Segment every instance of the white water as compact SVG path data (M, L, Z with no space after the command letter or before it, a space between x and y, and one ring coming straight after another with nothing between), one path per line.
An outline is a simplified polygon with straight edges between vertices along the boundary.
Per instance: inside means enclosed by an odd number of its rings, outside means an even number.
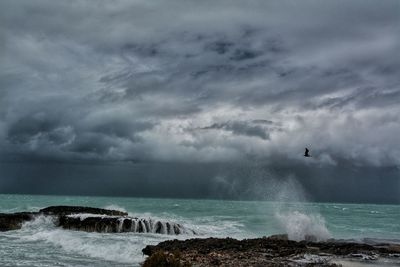
M283 179L279 179L272 182L274 190L274 195L271 197L279 201L274 206L274 217L277 221L283 233L288 234L289 239L298 241L306 239L307 236L311 236L315 238L319 241L324 241L331 237L331 235L326 225L325 220L318 207L308 205L307 197L302 187L294 177L290 176Z
M115 198L93 197L34 196L0 195L0 212L35 211L41 208L53 205L78 205L104 208L112 205L128 212L129 216L178 223L199 233L201 237L231 237L240 239L265 236L287 232L292 239L302 239L306 234L315 235L321 240L329 236L336 238L351 238L360 239L368 237L386 239L400 239L400 207L386 205L337 204L286 202L260 202L172 199ZM138 266L145 258L141 251L146 245L156 244L164 240L193 238L195 236L186 234L176 236L172 235L148 233L90 233L60 229L54 226L51 217L40 217L34 221L26 223L21 230L0 232L0 266ZM290 190L285 190L290 194Z
M141 250L148 244L156 244L161 241L169 239L167 235L153 234L137 234L125 233L121 234L113 233L90 233L75 231L64 230L54 226L53 218L41 216L33 221L25 223L21 230L7 232L8 236L14 238L18 238L20 242L29 247L37 244L46 249L35 252L42 254L43 259L47 257L46 253L55 250L57 255L59 253L67 257L82 259L83 258L92 259L94 266L127 265L138 264L144 260ZM47 265L40 264L40 266L53 266L54 263ZM184 236L177 238L186 238ZM38 254L34 257L40 257ZM24 266L26 264L20 263ZM75 266L74 264L69 266Z
M308 215L297 211L283 213L277 213L276 217L284 230L283 232L288 234L289 239L298 241L306 239L307 236L314 236L318 241L322 241L326 240L331 237L331 235L328 230L325 224L325 220L323 218L320 214L314 214Z
M97 218L101 219L114 218L118 221L117 233L126 232L135 232L154 233L158 233L170 235L174 235L176 234L174 230L175 228L179 229L179 234L196 235L196 232L173 221L154 220L150 218L139 218L124 216L114 216L97 214L84 213L80 214L75 214L67 215L67 217L77 218L81 221L85 220L88 218ZM130 220L131 222L130 230L123 231L123 225L126 220ZM157 230L158 226L161 229ZM108 232L107 227L105 232Z

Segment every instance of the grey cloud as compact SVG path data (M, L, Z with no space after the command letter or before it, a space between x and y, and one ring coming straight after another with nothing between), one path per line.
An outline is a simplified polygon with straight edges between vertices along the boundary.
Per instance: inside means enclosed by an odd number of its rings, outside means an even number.
M93 127L92 131L105 134L111 136L115 136L121 138L133 139L135 133L151 129L154 125L150 122L140 122L140 121L128 123L126 121L119 119L111 121L104 121Z
M255 119L257 120L252 120L253 123L260 124L265 124L270 125L275 124L274 122L270 120L260 119Z
M20 119L16 122L10 125L8 133L9 138L11 142L16 143L27 143L32 137L43 133L50 134L49 137L51 137L51 133L58 127L58 123L54 119L46 118L44 114L37 114L37 116L26 117Z
M233 45L235 44L229 41L221 40L222 41L218 41L210 43L205 46L206 50L209 50L214 51L219 54L224 54L229 52L232 48Z
M262 139L267 140L271 137L269 137L268 129L262 126L254 124L255 121L252 123L241 121L227 121L229 122L221 123L215 123L209 126L201 128L201 129L205 130L220 129L231 132L234 134L239 135L243 135L253 137L257 137ZM262 121L263 125L266 121Z
M261 159L273 163L279 159L298 162L291 154L309 144L326 156L317 163L329 165L342 159L351 159L356 165L400 165L398 142L399 121L386 119L399 112L399 59L394 56L400 47L397 25L400 21L398 1L340 1L325 3L310 1L299 3L275 1L229 1L207 2L157 1L150 3L143 1L60 2L38 1L1 1L0 6L1 39L0 92L0 143L2 159L14 158L15 154L32 159L36 157L57 158L61 160L167 161L241 160L246 157ZM273 118L272 122L253 118ZM378 123L379 130L368 133ZM221 138L220 132L232 133ZM201 128L209 130L190 131Z

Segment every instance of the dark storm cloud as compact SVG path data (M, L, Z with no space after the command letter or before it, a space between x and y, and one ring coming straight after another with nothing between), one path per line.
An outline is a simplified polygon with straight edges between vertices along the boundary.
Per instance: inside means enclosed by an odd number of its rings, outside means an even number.
M265 140L269 139L268 129L264 127L259 125L255 125L257 122L257 120L254 120L253 123L250 123L242 121L230 121L223 123L215 123L209 126L200 129L206 130L210 130L215 129L229 131L237 135L241 135L257 137ZM262 124L264 124L266 120L262 120Z
M400 90L400 60L396 56L400 48L398 1L337 1L331 2L309 1L302 2L284 1L200 1L99 1L94 3L87 1L56 2L44 1L1 1L0 6L0 150L0 158L5 161L16 159L56 158L61 161L123 161L218 162L256 158L272 164L278 160L301 162L301 151L307 144L318 156L311 162L331 166L343 159L351 160L355 164L371 166L400 166L400 147L396 137L400 134L399 112Z

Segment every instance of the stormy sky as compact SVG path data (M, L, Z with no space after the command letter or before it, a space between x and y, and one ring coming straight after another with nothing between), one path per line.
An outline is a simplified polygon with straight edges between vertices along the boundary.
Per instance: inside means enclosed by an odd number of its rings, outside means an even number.
M311 200L327 201L400 202L400 1L311 1L207 1L123 1L4 1L0 5L0 193L91 194L138 196L239 198L267 198L276 186L297 181ZM304 147L310 148L312 158L303 158Z

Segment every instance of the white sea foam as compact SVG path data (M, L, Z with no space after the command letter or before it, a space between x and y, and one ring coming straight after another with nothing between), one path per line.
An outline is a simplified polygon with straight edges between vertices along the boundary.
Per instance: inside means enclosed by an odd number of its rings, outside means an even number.
M99 214L81 213L83 214L73 214L67 215L67 217L78 218L82 221L88 218L96 217L101 219L108 218L114 218L118 219L118 225L117 232L122 232L124 220L126 219L132 221L131 232L137 232L140 224L141 230L142 228L141 232L148 233L156 233L157 226L159 224L161 224L161 231L157 233L167 235L175 235L174 228L178 228L180 232L178 233L181 234L192 235L197 233L196 230L186 227L180 223L173 220L167 220L151 218L145 218L147 219L142 218L123 216L111 216ZM105 232L108 232L107 225Z
M281 230L288 234L289 239L300 241L305 239L308 236L313 236L319 241L325 240L329 238L330 234L326 227L324 219L317 209L313 208L308 201L307 195L302 186L293 175L278 180L276 179L272 181L271 187L274 188L274 192L269 196L276 200L274 203L274 217L276 218ZM338 208L336 205L334 208Z
M321 266L327 265L327 264L331 258L332 257L326 256L322 256L313 254L309 254L308 253L301 255L297 255L291 258L291 261L298 263L302 266L308 266L306 265L314 266L318 266L323 265Z
M133 250L138 247L135 241L128 238L118 239L115 237L104 238L104 235L98 234L84 234L80 232L67 231L58 229L54 230L40 231L24 237L28 241L43 241L62 248L66 252L78 253L76 254L102 259L115 262L128 263L132 263L137 261L136 257L139 254Z
M68 217L79 218L81 219L79 220L85 220L87 218L91 217L108 218L121 218L121 216L113 216L101 214L82 213L78 213L80 214L73 214L67 215Z
M221 216L207 216L203 217L193 220L182 220L183 225L188 228L193 230L202 237L225 237L246 238L250 237L248 233L245 236L243 229L247 228L244 224L234 220L226 218L222 219Z
M303 240L308 236L312 236L316 237L318 241L326 240L331 236L327 228L326 229L325 221L321 215L317 214L318 215L312 214L308 215L304 213L297 211L291 212L274 214L288 235L289 239L298 241Z
M26 231L35 230L45 229L54 228L55 226L54 222L55 218L51 216L44 216L43 215L36 217L34 220L25 222L23 224L21 229Z
M109 204L111 205L107 205L102 208L110 210L115 210L124 212L128 212L127 211L124 207L119 206L115 204Z
M66 253L72 255L78 255L101 259L112 262L121 263L137 264L145 260L140 250L148 244L155 244L166 239L163 235L142 235L128 234L120 235L93 233L89 233L77 231L71 231L65 230L55 227L53 218L49 216L38 216L35 220L25 223L22 228L18 233L18 237L26 242L31 243L44 242L50 245L54 248L60 249Z
M399 206L383 205L371 207L367 205L341 204L329 204L307 203L301 192L301 185L289 181L273 188L276 193L275 202L257 202L193 200L170 200L146 199L146 205L142 204L142 199L116 199L92 198L94 206L103 207L115 201L120 207L124 207L138 218L151 218L154 222L158 220L178 223L201 234L199 237L218 237L249 238L281 233L286 230L291 238L302 239L307 234L312 234L322 239L327 233L324 220L328 221L333 238L358 238L353 241L378 243L387 242L399 243L400 237L398 226ZM100 267L117 266L139 266L145 259L141 251L147 245L156 244L168 239L185 239L197 237L189 234L177 235L167 235L151 233L136 233L130 232L117 234L105 233L93 233L65 230L55 226L50 216L46 217L39 217L35 220L24 224L21 230L0 232L0 266L33 266L37 267L66 266L96 266ZM43 203L43 198L34 196L29 203L34 210L57 203L64 204L64 197L52 197ZM10 199L8 195L0 197L0 211L9 210L24 196L16 196ZM335 220L350 211L354 220ZM20 206L13 208L12 212L28 210L24 201ZM370 211L377 211L388 216L371 215ZM78 197L75 204L87 204ZM173 207L174 203L181 205L179 209ZM370 217L374 216L374 223L369 223ZM139 226L136 222L132 226L133 230ZM366 240L362 237L370 237L375 238ZM344 213L343 208L349 208ZM326 214L324 219L320 214ZM297 200L304 201L298 204Z

